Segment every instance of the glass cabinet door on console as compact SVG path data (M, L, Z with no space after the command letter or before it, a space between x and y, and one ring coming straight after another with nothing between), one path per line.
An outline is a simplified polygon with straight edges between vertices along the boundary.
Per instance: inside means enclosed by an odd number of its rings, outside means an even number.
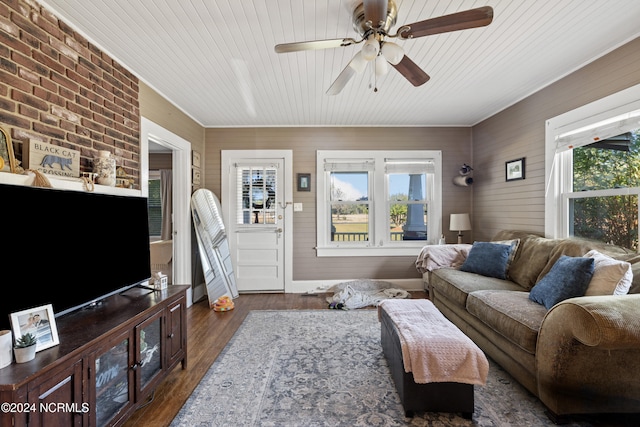
M136 396L136 401L143 399L154 386L164 367L164 336L163 332L164 326L164 320L163 313L160 312L146 320L135 328L136 343L136 360L134 364L136 383L136 392L141 394Z
M95 373L91 376L94 382L94 411L92 411L92 425L101 426L108 425L119 418L133 402L133 372L131 368L133 364L131 347L132 343L130 333L120 335L110 342L104 350L99 350L90 361L90 365Z

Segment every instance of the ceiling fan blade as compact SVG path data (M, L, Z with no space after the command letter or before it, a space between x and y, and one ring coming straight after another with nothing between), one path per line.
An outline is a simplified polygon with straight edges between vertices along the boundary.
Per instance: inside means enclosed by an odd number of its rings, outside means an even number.
M353 38L344 38L342 39L336 39L320 40L279 44L275 46L275 53L284 53L300 51L315 50L348 46L357 43Z
M367 62L362 56L361 52L358 52L352 59L349 63L342 71L326 92L327 95L338 95L354 75L362 72L366 66Z
M393 65L394 68L399 72L411 83L416 87L421 85L427 82L431 78L421 68L405 55L401 61L397 64Z
M364 0L364 10L365 20L371 21L372 27L376 28L384 24L387 18L388 0Z
M403 39L420 37L467 29L485 26L489 25L492 21L493 17L493 9L488 6L478 8L451 14L414 23L405 25L398 29L398 37Z

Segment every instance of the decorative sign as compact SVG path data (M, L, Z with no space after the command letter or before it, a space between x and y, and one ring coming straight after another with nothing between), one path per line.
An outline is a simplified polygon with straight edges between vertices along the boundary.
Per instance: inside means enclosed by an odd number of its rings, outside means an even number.
M25 154L26 158L24 162L29 168L40 172L47 175L74 177L79 177L80 173L80 152L67 148L31 140L29 143L28 150Z

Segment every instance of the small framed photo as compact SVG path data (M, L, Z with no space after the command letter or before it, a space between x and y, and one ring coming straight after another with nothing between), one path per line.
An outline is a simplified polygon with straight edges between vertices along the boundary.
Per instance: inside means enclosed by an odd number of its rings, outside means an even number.
M201 158L200 153L196 151L192 151L192 166L199 168L201 167Z
M201 183L201 172L199 168L192 167L192 184L195 185L199 186Z
M508 160L505 164L506 181L522 180L525 179L525 157L509 161Z
M297 191L310 191L311 187L311 174L305 173L298 173L297 176Z
M36 352L52 347L59 344L59 339L54 315L53 306L50 304L10 314L10 317L13 333L16 340L24 334L31 333L36 336Z
M9 133L5 129L0 126L0 172L8 172L15 173L16 169L16 161L14 157L13 147Z

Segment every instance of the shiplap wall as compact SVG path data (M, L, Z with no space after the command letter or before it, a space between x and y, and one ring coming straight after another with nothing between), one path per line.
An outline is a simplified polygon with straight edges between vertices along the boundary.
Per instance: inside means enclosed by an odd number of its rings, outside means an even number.
M474 237L479 240L489 240L501 229L516 229L544 233L544 207L545 187L544 183L545 125L546 120L619 91L640 83L640 38L630 42L501 112L473 127L473 162L475 181L473 188L473 221ZM505 182L505 161L526 157L526 180Z
M399 279L420 277L415 268L415 257L316 257L316 154L316 150L414 150L418 149L443 150L443 228L447 231L449 214L459 212L469 212L471 205L471 187L455 187L452 182L462 164L470 162L471 150L471 128L444 128L269 128L207 129L205 135L205 167L206 172L205 186L220 197L221 191L221 161L220 154L221 150L288 149L293 150L293 177L298 173L312 173L312 187L310 192L298 192L294 190L293 202L303 203L303 211L294 213L293 256L293 280L336 280L366 278L375 279ZM445 231L449 241L454 241L456 233Z
M140 100L140 115L150 120L191 143L193 150L202 153L204 145L204 128L190 117L173 105L147 85L141 82L139 98Z

